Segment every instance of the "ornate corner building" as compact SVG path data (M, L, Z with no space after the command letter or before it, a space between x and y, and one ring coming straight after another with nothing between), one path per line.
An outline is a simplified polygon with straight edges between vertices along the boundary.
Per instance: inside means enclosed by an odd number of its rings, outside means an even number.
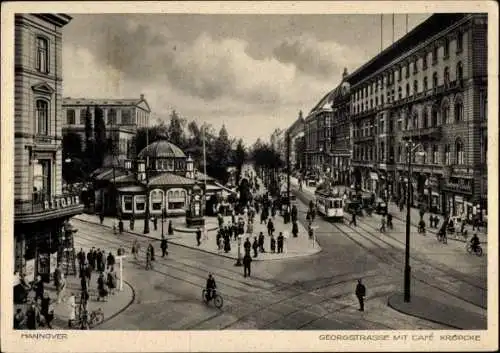
M77 195L65 194L62 189L61 143L62 129L61 111L62 97L62 28L72 20L70 16L63 14L23 14L15 16L15 113L14 117L15 137L14 196L15 222L14 228L15 264L15 271L26 273L26 279L30 281L38 274L47 281L57 264L61 259L61 253L73 237L67 226L67 222L72 216L82 212L83 207Z

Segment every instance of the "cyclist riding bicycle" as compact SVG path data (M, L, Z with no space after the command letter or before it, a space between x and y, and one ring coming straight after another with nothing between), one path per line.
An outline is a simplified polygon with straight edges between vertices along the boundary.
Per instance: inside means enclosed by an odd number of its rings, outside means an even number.
M475 233L471 239L470 242L472 249L472 250L476 252L478 247L480 243L479 239L476 233Z
M208 278L206 284L206 289L207 301L209 301L214 297L216 289L216 283L214 278L211 273L210 275L209 273Z

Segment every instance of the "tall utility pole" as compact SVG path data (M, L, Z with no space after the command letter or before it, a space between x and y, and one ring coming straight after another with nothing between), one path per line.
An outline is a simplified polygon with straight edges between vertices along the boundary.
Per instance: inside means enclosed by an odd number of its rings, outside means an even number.
M286 157L287 177L287 195L288 201L291 207L290 194L290 179L291 175L290 156L290 143L291 143L290 139L290 135L288 131L286 131Z
M412 143L407 143L408 151L407 155L408 161L408 176L407 199L407 204L406 227L405 252L404 282L404 302L410 302L410 290L411 272L411 268L409 263L410 259L410 224L411 218L410 209L411 205L410 201L412 184L411 181L411 165L412 147Z

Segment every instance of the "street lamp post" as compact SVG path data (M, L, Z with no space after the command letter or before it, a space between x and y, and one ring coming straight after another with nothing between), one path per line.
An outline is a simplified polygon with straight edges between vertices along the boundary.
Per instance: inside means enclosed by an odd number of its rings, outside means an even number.
M416 149L420 147L421 144L415 145L410 141L406 144L408 152L407 154L408 162L407 160L408 174L407 201L406 229L405 248L405 257L404 280L404 302L410 302L411 298L411 267L409 262L410 260L410 235L411 215L410 211L411 205L410 199L412 186L411 179L411 169L412 165L411 162L412 156Z
M239 234L237 240L238 238L238 243L237 262L236 260L235 266L242 266L241 255L241 241L242 237L241 234Z
M165 214L165 210L163 207L161 215L161 236L163 239L164 235L164 226Z
M290 177L291 172L290 163L290 136L289 132L286 132L286 155L287 161L286 159L287 165L287 196L289 204L291 204L290 199Z

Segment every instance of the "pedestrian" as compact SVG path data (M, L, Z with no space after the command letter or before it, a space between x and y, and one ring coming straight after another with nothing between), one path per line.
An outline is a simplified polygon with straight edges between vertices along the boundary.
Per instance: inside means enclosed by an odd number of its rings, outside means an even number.
M264 242L265 236L264 238L263 232L260 232L258 240L258 243L260 252L265 252L264 246Z
M291 219L293 223L297 222L298 211L296 205L293 205L291 211Z
M309 239L313 239L314 237L314 230L311 224L309 224L308 227L308 233Z
M197 246L200 246L201 244L201 230L198 226L196 233Z
M108 272L111 267L112 269L115 264L115 259L111 252L109 252L107 259L107 266Z
M283 232L280 232L277 239L277 252L279 253L283 253L284 237L282 233Z
M275 240L274 235L271 235L270 244L270 248L272 253L275 253L276 249L276 238Z
M116 275L112 267L111 270L108 272L107 277L106 283L108 287L109 291L111 295L114 295L114 290L116 287Z
M243 258L244 272L244 277L250 277L251 275L251 265L252 259L249 253L246 253Z
M174 233L173 225L171 220L169 220L168 229L168 235L173 235Z
M294 222L293 220L292 227L292 231L293 237L297 237L298 235L298 224L296 220Z
M93 270L97 270L97 253L95 247L92 247L92 259L91 257L92 262L92 266Z
M151 256L151 261L155 261L155 257L154 248L151 242L150 242L148 246L149 251Z
M82 275L80 280L81 284L81 290L84 291L88 289L88 285L86 277L84 273L83 272L83 277Z
M78 259L80 273L83 272L85 262L86 258L85 254L82 248L81 248L77 255L77 259Z
M168 255L168 250L167 252L168 246L167 239L164 237L162 237L161 242L161 247L160 245L162 252L162 257L166 257L164 256Z
M258 249L259 247L257 237L254 237L254 240L252 246L254 253L253 257L256 258L258 255Z
M92 273L92 269L90 265L88 263L85 269L85 277L88 282L88 286L87 287L91 286L90 285L90 282Z
M92 249L90 249L86 256L87 257L87 261L88 267L89 265L92 271L92 264L93 254Z
M251 243L248 237L247 237L244 243L244 248L245 254L250 254L251 248Z
M268 231L268 235L271 236L273 233L275 229L274 230L274 225L271 218L269 218L267 226Z
M391 213L387 213L387 227L392 230L393 229L393 225L392 221L393 217Z
M124 230L124 226L123 221L120 217L118 224L119 233L122 234Z
M100 272L104 271L102 264L103 260L103 255L100 249L101 248L98 248L96 254L97 267L97 271Z
M129 226L130 230L134 230L135 222L134 214L133 216L132 214L129 220Z
M100 224L102 225L104 221L104 214L102 213L99 214Z
M361 311L364 311L364 298L366 295L366 289L364 285L362 283L362 279L358 279L358 282L355 290L355 294L359 302L360 308L357 310Z
M353 210L351 221L350 220L349 225L350 225L354 224L352 225L357 226L356 221L356 212L357 211Z
M224 239L224 252L227 253L230 251L231 251L231 246L230 239L228 234L225 234Z

